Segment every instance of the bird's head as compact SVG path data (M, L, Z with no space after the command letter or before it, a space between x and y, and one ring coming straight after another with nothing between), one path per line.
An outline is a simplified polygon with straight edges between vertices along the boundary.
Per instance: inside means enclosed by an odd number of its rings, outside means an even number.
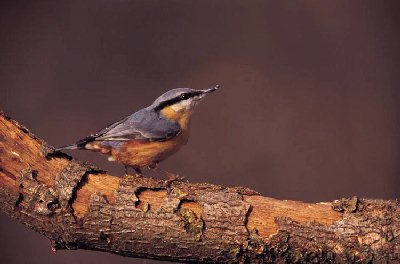
M197 90L186 88L177 88L166 92L156 99L151 106L154 110L159 112L168 118L173 119L177 121L183 117L190 117L190 116L194 109L202 99L203 99L209 94L213 92L219 88L219 85L216 86L209 89L201 90Z

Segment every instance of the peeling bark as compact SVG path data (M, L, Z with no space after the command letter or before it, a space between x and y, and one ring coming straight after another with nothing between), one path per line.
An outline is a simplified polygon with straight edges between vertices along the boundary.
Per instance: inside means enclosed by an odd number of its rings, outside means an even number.
M398 201L390 201L353 198L318 204L278 200L264 197L253 191L242 187L230 188L208 184L176 182L166 187L165 182L157 179L138 177L117 177L109 175L90 165L79 162L62 153L53 153L53 148L34 136L23 126L1 114L0 121L0 210L51 239L54 249L87 249L104 251L128 256L187 262L229 263L314 262L343 263L355 262L368 263L400 263L400 209Z

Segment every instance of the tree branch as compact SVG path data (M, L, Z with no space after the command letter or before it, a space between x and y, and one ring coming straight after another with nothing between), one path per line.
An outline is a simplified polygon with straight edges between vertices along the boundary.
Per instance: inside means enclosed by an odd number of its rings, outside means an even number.
M94 167L77 161L62 153L53 154L53 148L34 136L24 127L0 113L0 207L3 212L49 238L52 242L54 249L87 249L105 251L127 256L189 262L216 262L220 263L247 262L257 263L272 262L333 262L338 263L357 262L390 262L397 263L400 259L400 211L398 201L389 201L353 198L339 200L332 203L307 203L292 201L283 201L264 197L247 188L228 188L209 184L174 182L169 189L162 180L139 177L118 177L109 175Z

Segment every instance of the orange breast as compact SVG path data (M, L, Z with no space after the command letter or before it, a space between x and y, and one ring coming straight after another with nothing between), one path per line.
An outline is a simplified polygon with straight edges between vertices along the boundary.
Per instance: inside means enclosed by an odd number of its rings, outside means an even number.
M163 141L143 141L133 140L128 142L117 151L113 150L111 153L113 159L122 164L131 166L142 167L146 167L154 163L157 163L164 160L177 151L184 145L187 143L189 135L189 127L191 112L176 112L168 106L162 110L162 114L166 117L179 123L181 130L177 136L169 140Z
M125 144L118 150L113 150L112 155L116 161L125 165L133 166L138 167L146 167L154 163L157 163L167 158L174 153L180 149L180 147L186 144L188 137L188 133L181 133L174 138L170 140L160 142L154 141L143 141L133 140L129 141Z
M179 123L180 127L180 133L173 138L165 141L130 140L117 149L103 146L100 142L90 145L90 150L97 151L110 156L108 161L115 161L129 166L140 167L146 167L164 160L177 151L184 145L187 143L189 134L189 127L191 112L176 112L169 107L167 107L162 110L162 114L166 117Z

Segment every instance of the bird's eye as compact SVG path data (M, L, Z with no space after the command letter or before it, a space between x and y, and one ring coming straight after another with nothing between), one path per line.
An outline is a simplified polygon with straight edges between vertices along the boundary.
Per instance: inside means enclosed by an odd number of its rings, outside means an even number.
M181 94L180 97L182 99L186 99L189 97L185 94Z

